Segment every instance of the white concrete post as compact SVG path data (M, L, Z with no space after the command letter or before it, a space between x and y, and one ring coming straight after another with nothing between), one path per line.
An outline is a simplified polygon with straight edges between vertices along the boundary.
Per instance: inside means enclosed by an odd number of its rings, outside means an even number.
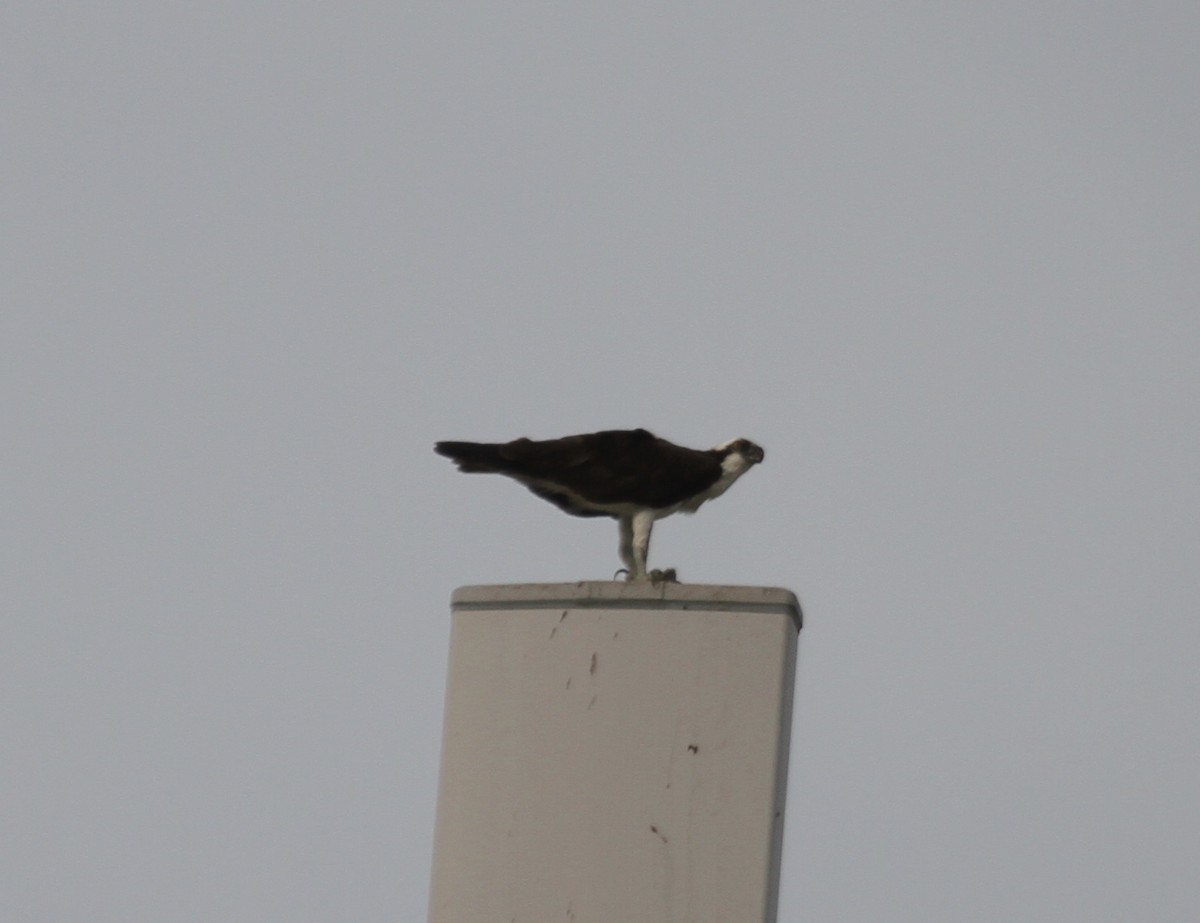
M455 591L430 913L430 923L774 923L776 911L796 645L802 614L793 593L775 588L670 584L586 582L463 587Z

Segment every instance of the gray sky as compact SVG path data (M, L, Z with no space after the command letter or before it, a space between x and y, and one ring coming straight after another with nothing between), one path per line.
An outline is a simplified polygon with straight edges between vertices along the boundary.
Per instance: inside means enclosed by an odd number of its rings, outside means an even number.
M0 917L6 921L417 921L426 911L451 589L466 583L607 579L618 565L613 524L569 518L499 478L464 478L430 451L436 438L503 439L639 425L699 447L744 434L766 446L767 462L695 517L660 522L650 560L694 582L783 585L804 603L780 921L1194 921L1200 849L1200 477L1200 298L1200 12L1194 3L370 3L16 3L0 12L4 160L0 292L4 615L0 630Z

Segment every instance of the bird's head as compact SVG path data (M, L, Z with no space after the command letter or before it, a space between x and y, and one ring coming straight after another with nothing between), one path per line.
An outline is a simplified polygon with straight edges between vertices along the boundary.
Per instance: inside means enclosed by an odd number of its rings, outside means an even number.
M761 463L765 456L764 450L759 445L745 438L738 438L727 442L715 447L715 451L719 452L724 460L731 459L735 457L747 468L754 464Z

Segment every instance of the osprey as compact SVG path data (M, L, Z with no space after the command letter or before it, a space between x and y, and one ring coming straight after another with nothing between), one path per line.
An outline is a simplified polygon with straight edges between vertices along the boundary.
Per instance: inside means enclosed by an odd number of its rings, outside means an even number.
M654 521L676 512L694 513L703 503L722 494L743 474L764 458L763 448L746 439L734 439L707 450L685 449L643 429L606 431L541 441L520 438L506 443L438 442L434 451L455 461L462 472L503 474L519 481L533 493L572 515L587 517L607 516L619 520L619 552L629 579L674 579L673 571L648 573L647 564L649 541Z

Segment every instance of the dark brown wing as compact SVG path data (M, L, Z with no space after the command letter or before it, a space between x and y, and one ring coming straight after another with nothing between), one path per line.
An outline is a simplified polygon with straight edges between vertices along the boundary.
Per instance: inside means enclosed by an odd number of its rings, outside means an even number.
M682 502L710 487L721 475L720 454L678 446L643 429L605 431L540 441L523 438L504 443L439 442L434 450L457 461L461 471L503 473L518 480L536 494L570 513L581 516L614 515L611 511L594 509L591 505L625 504L660 509Z
M501 453L508 462L504 473L541 482L535 492L542 496L547 485L556 485L590 503L599 504L627 503L650 508L664 508L686 500L710 486L721 474L720 459L715 453L681 447L641 429L605 431L544 441L517 440L501 447Z

